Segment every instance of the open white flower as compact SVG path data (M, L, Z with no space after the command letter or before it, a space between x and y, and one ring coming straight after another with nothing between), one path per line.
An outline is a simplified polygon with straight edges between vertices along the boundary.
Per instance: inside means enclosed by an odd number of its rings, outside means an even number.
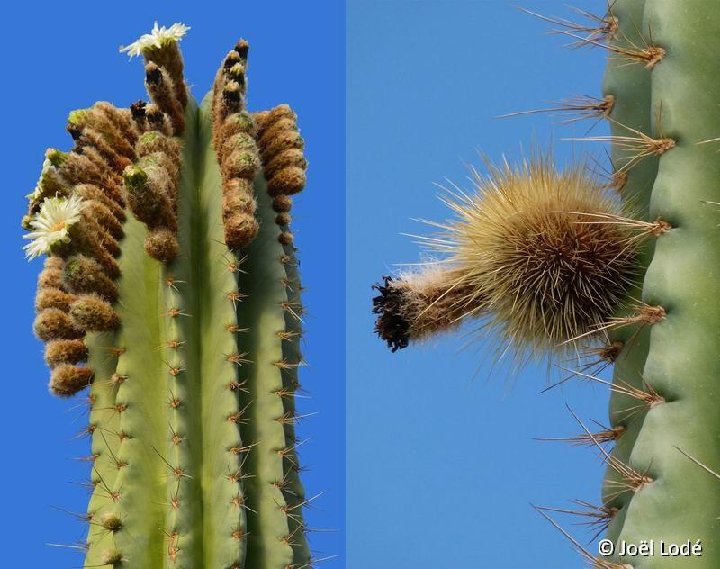
M176 42L182 39L190 27L180 23L176 23L167 28L165 26L159 27L156 21L153 28L150 33L144 34L137 40L131 44L120 49L121 52L127 52L130 57L142 55L146 49L155 48L160 48L167 43Z
M78 196L72 195L68 197L51 197L44 200L39 211L33 217L30 223L32 231L23 237L32 241L23 247L29 260L49 252L51 247L55 244L69 241L69 228L79 221L81 212L84 206L84 201Z

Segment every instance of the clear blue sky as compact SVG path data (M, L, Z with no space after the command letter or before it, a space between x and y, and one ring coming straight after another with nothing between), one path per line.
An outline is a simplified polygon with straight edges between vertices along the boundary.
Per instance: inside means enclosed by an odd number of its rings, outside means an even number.
M589 150L604 158L601 146L561 141L565 137L584 135L588 123L571 128L546 115L497 120L496 114L546 107L549 102L580 95L598 95L607 55L597 48L574 50L562 47L569 39L547 34L548 25L514 8L514 3L549 15L574 16L563 2L349 0L348 9L347 155L348 489L348 569L412 569L489 567L503 569L579 567L583 562L562 536L536 513L529 504L567 508L572 498L597 502L605 467L591 450L532 439L573 435L580 430L564 407L567 401L585 420L607 421L607 393L598 386L570 384L541 395L548 374L543 366L528 366L510 382L504 369L491 370L493 338L479 343L470 329L392 354L372 333L371 284L396 269L395 264L418 262L419 248L404 233L425 233L430 230L412 218L443 220L448 216L434 185L449 179L467 187L467 162L483 168L477 150L498 161L504 153L513 162L536 141L544 145L553 141L558 161ZM561 516L557 518L584 544L592 535ZM590 10L602 10L605 2L575 1L573 5ZM593 134L605 133L605 125L598 125Z
M193 28L182 43L186 64L186 76L197 99L209 89L220 60L241 36L250 41L249 102L251 110L261 110L287 101L297 110L310 164L307 189L293 207L294 231L301 258L308 316L305 354L310 366L301 370L303 385L314 398L302 404L303 412L319 411L301 425L300 436L312 439L302 448L301 459L308 469L303 478L309 495L323 492L307 515L309 527L338 529L311 535L311 545L318 555L339 555L325 567L344 568L345 483L344 444L344 189L344 8L340 2L222 2L214 0L187 3L151 1L118 3L78 2L15 2L4 9L4 31L0 42L3 64L2 106L4 110L2 160L4 204L0 211L4 310L1 336L4 390L0 426L4 434L0 489L3 513L0 524L3 541L3 568L81 567L81 554L69 549L48 547L47 543L70 544L84 539L85 528L53 506L83 513L89 494L79 483L89 477L89 465L71 458L89 453L88 441L73 438L83 426L83 400L60 401L47 392L48 373L42 360L42 344L32 336L33 298L41 260L29 264L23 259L20 220L26 206L24 195L34 188L46 147L70 148L73 143L64 129L68 111L105 99L123 107L145 96L142 64L117 51L150 29L156 18L162 26L182 21Z

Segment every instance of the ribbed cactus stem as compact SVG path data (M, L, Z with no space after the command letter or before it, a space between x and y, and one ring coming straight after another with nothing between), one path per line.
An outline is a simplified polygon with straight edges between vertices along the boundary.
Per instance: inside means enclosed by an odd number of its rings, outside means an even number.
M614 104L609 115L611 135L616 136L628 136L630 128L650 135L652 122L650 108L652 71L641 64L633 63L619 55L611 54L603 83L604 94L614 96ZM632 216L647 220L652 184L657 171L658 157L649 156L628 168L635 155L632 150L614 144L611 148L611 160L614 167L613 183L622 197L626 210ZM621 343L622 347L613 359L615 381L641 391L645 390L642 373L648 347L649 331L647 327L630 326L615 330L609 335L612 341ZM626 393L612 392L610 402L610 422L613 427L623 427L622 436L617 439L611 453L613 458L627 465L647 409L636 399ZM619 0L609 5L609 12L617 21L617 30L609 40L610 47L622 49L644 44L646 40L642 30L644 0ZM622 483L622 476L610 467L607 474L609 487L607 504L615 513L608 525L608 538L616 538L627 511L626 506L632 492L618 492L615 484ZM640 248L637 261L641 269L640 276L649 263L653 244L649 242ZM640 298L642 280L638 279L628 293L635 298Z
M705 202L720 201L717 182L720 176L716 147L701 142L718 137L717 102L720 98L720 83L713 72L719 47L717 18L705 1L678 2L646 0L642 28L667 55L651 71L651 101L644 112L652 118L653 133L676 140L676 147L660 156L658 170L652 188L649 217L666 219L674 228L659 238L643 285L643 300L665 307L668 315L651 329L645 367L634 372L667 401L650 407L639 422L639 430L629 461L636 469L646 472L653 481L627 496L622 526L614 529L612 537L634 544L645 538L672 543L701 540L703 557L625 557L620 559L638 569L702 566L713 567L720 563L718 514L720 505L717 480L681 453L679 449L716 471L720 470L718 394L720 339L717 326L720 316L715 300L720 293L720 237L717 226L717 213Z
M311 564L301 511L306 503L299 477L294 401L300 357L300 288L289 229L289 203L283 203L284 218L273 208L277 196L296 193L304 184L304 158L284 166L276 161L290 136L295 151L303 149L293 114L287 106L279 107L290 121L264 139L275 150L258 152L256 120L243 109L248 43L239 41L218 74L220 84L199 107L186 92L177 42L187 28L177 24L169 29L156 28L126 50L145 57L146 84L153 104L135 103L130 110L118 110L104 103L71 114L68 125L77 147L68 154L48 150L38 189L32 195L26 225L35 230L28 254L51 252L38 284L36 334L47 343L46 359L52 368L51 387L59 395L72 395L91 383L92 483L85 567L267 569L301 569ZM276 160L266 175L261 167Z

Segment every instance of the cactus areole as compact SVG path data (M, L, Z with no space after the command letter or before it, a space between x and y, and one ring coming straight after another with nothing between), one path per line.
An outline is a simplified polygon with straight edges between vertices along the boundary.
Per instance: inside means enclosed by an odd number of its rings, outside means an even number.
M87 432L92 438L92 493L87 514L88 530L84 567L260 569L298 569L312 566L301 510L307 502L299 479L294 398L299 382L301 319L300 286L290 224L291 196L304 188L306 163L295 114L285 104L266 112L250 113L245 109L248 44L241 40L224 58L211 91L199 107L186 89L178 43L189 28L179 23L167 28L158 26L123 50L145 59L145 79L151 102L138 101L125 110L104 102L70 114L67 127L76 145L68 152L49 149L25 219L28 257L46 256L36 299L35 334L46 344L46 360L51 369L50 391L68 397L88 388L91 408Z

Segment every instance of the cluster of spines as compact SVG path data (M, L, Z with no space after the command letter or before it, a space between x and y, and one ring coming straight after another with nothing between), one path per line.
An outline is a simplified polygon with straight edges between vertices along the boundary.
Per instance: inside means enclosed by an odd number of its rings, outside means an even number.
M304 142L297 125L297 116L288 105L280 105L269 111L254 114L258 127L258 146L262 160L264 174L267 181L267 190L273 200L272 205L276 214L276 222L282 229L279 239L283 245L292 245L293 236L289 229L291 218L292 196L305 188L307 161L304 155Z
M247 247L257 235L259 226L255 217L257 206L254 183L260 164L256 140L256 126L252 118L245 108L246 90L246 73L249 45L241 39L225 58L217 73L213 87L212 109L213 129L213 146L216 153L222 176L222 216L226 245L234 251Z
M675 148L676 140L661 135L656 138L648 134L651 122L650 110L645 117L636 110L650 107L649 72L665 57L665 50L646 39L640 31L643 3L632 6L626 2L612 2L606 16L597 20L613 24L604 35L582 37L565 22L550 20L563 26L562 32L575 38L578 45L598 46L608 50L612 57L604 96L586 105L561 105L558 110L579 112L582 118L607 118L614 133L608 137L588 137L581 139L613 143L613 169L608 186L616 190L637 219L612 216L594 221L632 228L641 238L650 237L659 238L672 229L672 225L663 219L647 221L650 192L657 168L657 157ZM665 308L634 301L617 312L621 315L609 318L601 327L607 338L606 345L594 351L600 358L583 369L599 364L601 370L610 364L615 366L615 379L611 383L598 377L596 372L571 371L572 375L604 385L611 390L611 426L593 434L571 410L573 416L583 430L582 434L565 439L572 443L587 444L595 448L608 466L601 505L581 510L553 510L591 520L587 523L599 529L596 535L610 528L616 519L622 519L633 496L654 482L653 472L631 464L631 453L647 411L670 400L642 376L647 350L648 328L665 321ZM540 512L573 543L574 547L594 566L610 569L631 569L631 565L592 555L545 513ZM638 264L645 269L653 248L653 240L645 244L638 243ZM639 281L632 285L627 295L637 295L640 291ZM615 445L609 451L603 447L608 443ZM625 120L640 121L631 124Z

